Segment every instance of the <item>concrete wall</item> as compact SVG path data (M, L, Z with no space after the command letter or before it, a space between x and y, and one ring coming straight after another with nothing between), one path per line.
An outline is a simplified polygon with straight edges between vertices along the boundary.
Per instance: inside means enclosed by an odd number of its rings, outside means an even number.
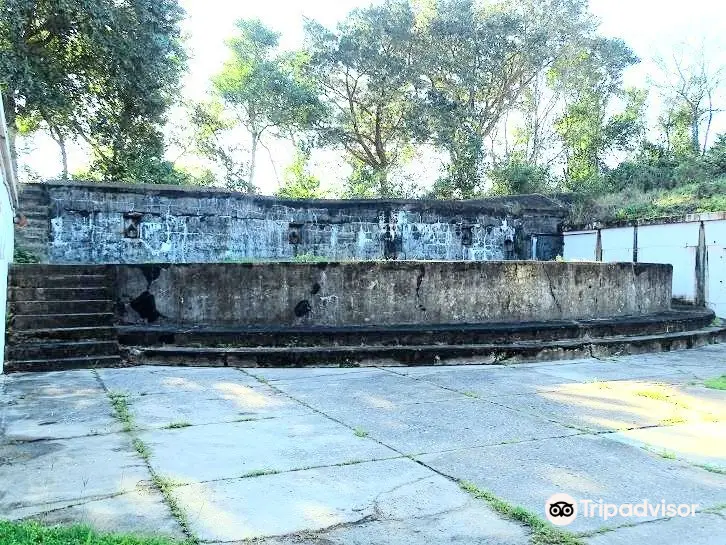
M3 105L0 99L0 374L3 372L7 297L8 265L13 260L14 246L14 224L15 208L17 204L17 193L14 173L11 165L10 154L7 141Z
M83 183L42 183L48 193L50 204L50 239L48 255L51 263L229 262L251 260L279 260L309 254L335 260L370 259L481 260L528 259L533 257L533 237L538 236L535 258L552 259L563 251L560 228L567 210L545 197L536 195L471 201L355 200L334 201L330 200L294 201L210 189Z
M601 241L603 261L621 261L627 259L634 259L641 262L664 263L673 265L673 296L692 303L705 304L719 316L726 317L726 213L707 213L645 221L625 225L601 226L595 229L564 232L564 258L570 260L593 260L596 253L598 230Z
M520 261L494 262L426 262L381 261L337 263L191 264L116 265L116 294L124 323L140 323L230 326L258 325L267 326L464 323L592 318L653 313L669 309L671 298L671 267L666 265L580 263Z

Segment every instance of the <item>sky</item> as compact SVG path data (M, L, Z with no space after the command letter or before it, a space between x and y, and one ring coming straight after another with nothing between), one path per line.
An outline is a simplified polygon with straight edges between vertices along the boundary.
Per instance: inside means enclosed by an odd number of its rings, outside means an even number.
M327 26L334 27L352 8L369 6L371 0L264 0L253 2L242 0L179 0L188 15L183 27L190 56L189 69L184 81L184 93L189 98L199 100L208 94L210 77L220 70L227 56L225 40L234 33L234 21L240 18L259 18L267 25L282 34L282 47L293 48L302 44L302 23L304 17L315 19ZM635 86L646 86L648 75L655 72L652 60L659 55L667 58L675 48L684 44L696 46L705 41L709 56L716 62L726 65L726 41L723 36L723 22L726 18L726 3L721 0L690 0L686 2L671 0L590 0L591 11L601 20L600 34L624 39L641 59L641 63L626 72L625 84ZM274 193L282 171L292 158L292 148L283 144L276 144L270 147L275 160L275 169L264 149L259 158L259 185L263 193ZM49 138L39 137L31 145L28 160L44 178L58 174L60 161L57 149ZM329 153L315 155L314 172L323 174L344 169L339 156ZM82 152L76 149L71 152L70 161L71 171L84 167L85 160ZM716 124L717 131L726 131L726 114L721 114Z

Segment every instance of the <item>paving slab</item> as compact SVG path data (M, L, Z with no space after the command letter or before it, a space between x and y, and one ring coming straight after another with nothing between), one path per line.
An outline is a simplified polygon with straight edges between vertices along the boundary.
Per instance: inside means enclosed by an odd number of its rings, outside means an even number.
M37 514L32 508L14 510L15 518L31 517L46 525L58 525L85 524L101 532L130 533L137 535L154 537L159 535L183 540L184 535L179 523L173 518L169 509L158 491L148 488L132 491L108 498L95 500L85 500L68 507L63 507Z
M679 517L640 524L632 527L621 528L614 531L601 534L586 539L587 545L629 545L645 543L656 543L660 545L723 545L725 541L724 536L726 532L726 519L722 515L702 513L697 515L697 520Z
M411 368L406 371L406 375L414 378L424 383L428 382L445 388L449 388L461 392L473 393L485 398L516 394L530 394L557 388L572 381L557 377L535 374L529 369L521 369L503 366L459 366L447 368L437 367ZM398 368L392 371L398 373Z
M726 421L713 423L695 423L625 431L608 435L609 439L618 441L638 447L649 449L664 456L674 456L679 459L698 465L704 465L726 473Z
M217 391L229 384L250 385L258 383L255 379L236 369L220 368L185 367L164 367L142 366L133 368L117 369L99 369L98 374L107 388L111 391L134 394L141 394L191 392L203 394Z
M461 395L458 399L424 403L374 407L352 400L347 404L340 404L333 407L325 405L325 413L351 427L365 431L373 438L405 454L443 451L453 449L575 434L580 432L535 416L527 415L508 408ZM317 407L324 404L311 402L312 406Z
M548 376L578 382L586 382L619 380L682 379L686 380L690 376L674 366L665 366L645 365L633 362L634 355L627 360L620 358L614 358L610 360L594 360L569 364L544 364L531 369L537 373Z
M104 499L118 494L135 491L139 487L146 487L150 477L146 466L133 449L128 434L112 434L96 436L0 445L0 518L14 518L15 511L22 510L23 516L70 506L88 500Z
M320 531L340 525L363 522L373 519L398 520L430 516L472 507L473 500L453 483L408 459L399 459L336 467L323 468L250 478L174 488L173 494L188 514L191 527L202 541L229 541L270 536L282 536L304 531ZM504 533L521 538L522 530L516 524L498 521L492 531ZM481 518L491 520L496 519L485 505L479 503L476 508Z
M103 388L92 370L83 369L81 370L63 371L39 373L15 373L5 376L5 388L8 394L11 394L14 400L24 399L28 400L53 397L65 398L75 396L86 396L97 393L103 393Z
M410 404L431 402L445 400L457 400L462 398L461 394L456 393L426 382L391 373L380 372L376 374L364 374L336 376L327 376L323 382L317 378L274 382L275 387L294 398L325 412L343 405L351 404L356 406L394 410L398 407Z
M178 482L191 483L226 478L236 478L258 471L280 471L395 457L401 455L369 439L355 436L352 430L318 414L312 414L247 422L194 426L178 429L144 431L140 436L152 451L151 463L157 472Z
M142 428L158 428L181 422L192 424L204 424L303 414L312 414L313 411L281 394L266 385L258 383L252 386L228 382L216 384L215 389L201 392L183 390L179 392L130 396L128 400L136 425Z
M261 542L267 545L419 545L438 545L444 543L454 543L488 545L524 545L529 543L528 532L524 527L502 519L481 502L465 498L460 498L452 483L443 483L438 479L427 479L410 486L399 489L399 494L378 499L377 521L348 525L311 535L266 539ZM397 503L406 502L412 507L405 514L394 511L393 516L385 512L386 504ZM452 499L442 501L442 495Z
M270 382L295 380L300 379L322 379L330 377L340 378L345 377L352 377L368 375L378 375L385 374L386 371L375 367L306 367L302 368L241 368L241 370L255 377L260 377Z
M711 422L726 419L726 392L713 393L706 388L677 384L639 380L621 380L563 384L557 390L543 391L529 396L504 396L496 398L496 403L532 414L537 414L566 425L571 425L587 431L614 431L653 426L669 425L675 422Z
M545 500L556 493L567 493L577 501L588 499L597 502L602 499L606 503L636 503L646 499L652 502L699 504L703 508L724 504L726 500L726 476L707 472L674 460L667 460L639 448L608 439L603 436L581 435L568 437L426 455L416 458L446 475L474 483L478 486L515 505L521 505L544 517ZM576 531L593 531L605 527L612 527L634 521L626 517L616 516L608 520L578 516L568 529Z

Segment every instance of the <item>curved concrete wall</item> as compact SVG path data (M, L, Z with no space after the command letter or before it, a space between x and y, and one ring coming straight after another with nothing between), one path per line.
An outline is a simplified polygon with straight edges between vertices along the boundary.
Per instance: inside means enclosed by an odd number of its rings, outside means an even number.
M659 264L535 262L531 261L477 262L388 262L374 261L337 263L183 264L116 265L116 292L124 323L148 323L223 326L342 326L346 325L464 323L580 319L656 313L670 309L672 267Z

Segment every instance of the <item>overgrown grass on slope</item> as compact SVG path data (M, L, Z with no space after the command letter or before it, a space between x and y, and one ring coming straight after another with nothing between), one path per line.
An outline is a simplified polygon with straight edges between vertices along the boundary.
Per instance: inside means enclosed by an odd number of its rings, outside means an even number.
M665 216L675 216L693 213L726 211L726 176L709 181L685 184L669 190L660 189L649 191L630 189L615 193L586 198L576 199L571 209L570 220L571 224L584 224L599 221L650 219Z
M166 538L156 537L142 537L120 534L104 534L95 531L86 526L77 525L65 527L48 527L32 521L20 522L0 521L0 544L5 545L177 545L183 543Z

